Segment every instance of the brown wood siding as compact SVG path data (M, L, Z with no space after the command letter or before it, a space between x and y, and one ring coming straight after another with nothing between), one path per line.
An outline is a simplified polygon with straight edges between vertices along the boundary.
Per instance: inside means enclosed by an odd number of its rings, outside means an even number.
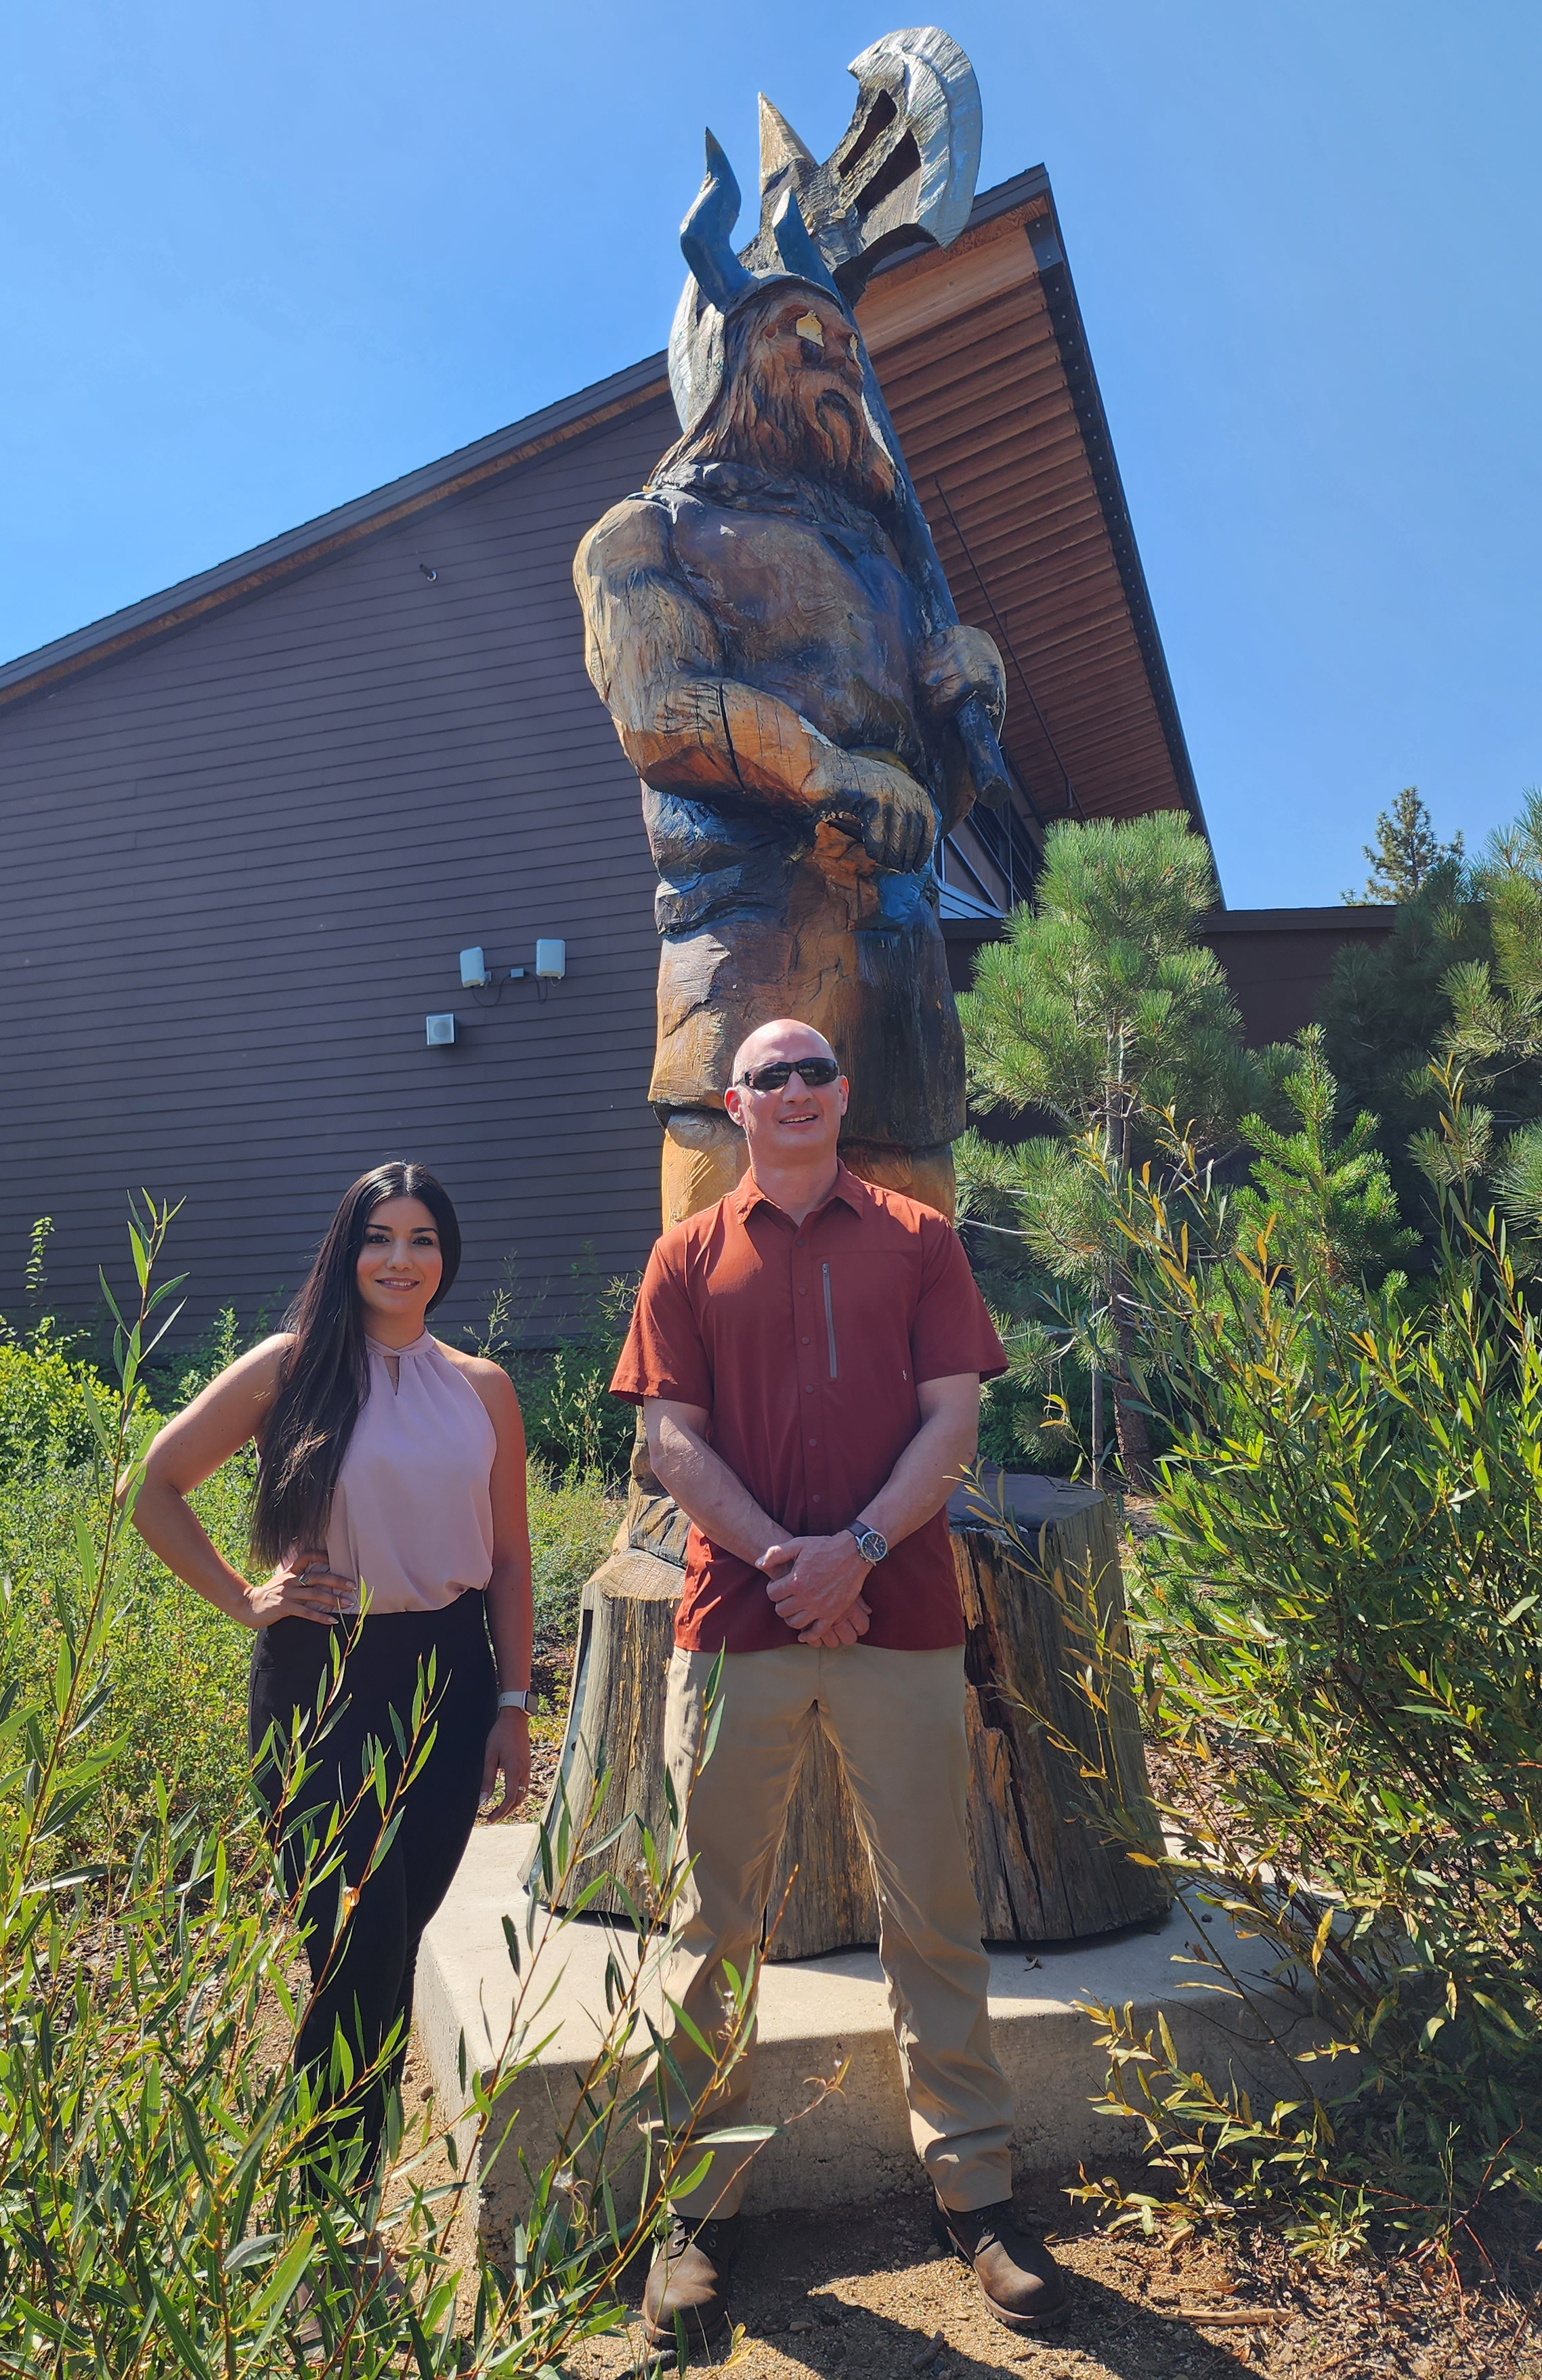
M1397 909L1391 905L1227 912L1211 921L1203 937L1222 965L1252 1048L1289 1039L1319 1016L1340 950L1352 941L1374 950L1396 928Z
M297 1282L338 1190L382 1154L416 1154L443 1172L466 1215L469 1259L446 1317L462 1324L484 1313L506 1256L516 1257L532 1336L559 1319L568 1269L589 1245L602 1273L638 1265L656 1227L658 1131L644 1101L653 1036L653 884L635 783L584 673L569 559L584 528L642 478L676 431L656 358L241 558L0 670L0 795L6 832L0 1311L17 1317L29 1224L52 1213L51 1303L79 1318L94 1307L98 1261L123 1276L122 1209L131 1186L187 1199L174 1250L190 1275L186 1335L230 1297L246 1312ZM1083 815L1119 817L1193 800L1192 782L1042 173L985 196L954 249L903 262L876 279L861 310L866 332L964 618L995 630L1007 650L1010 754L1045 817L1065 814L1064 760ZM567 940L569 977L546 990L505 983L495 1004L458 986L458 948L480 941L501 976L546 932ZM452 1008L462 1022L458 1048L426 1050L423 1016Z
M585 674L569 565L578 538L601 509L638 483L674 431L671 411L657 401L504 477L0 718L0 792L6 823L4 1105L8 1123L0 1209L0 1311L18 1318L28 1228L51 1213L50 1304L78 1318L96 1305L99 1261L120 1284L127 1269L122 1220L130 1188L184 1199L172 1255L189 1276L183 1337L233 1298L245 1315L298 1281L337 1194L357 1172L388 1154L416 1156L443 1174L463 1216L468 1256L446 1322L480 1318L513 1257L535 1336L559 1318L569 1269L589 1246L601 1273L637 1267L657 1227L658 1129L644 1099L653 1037L653 880L633 779ZM538 933L566 939L565 981L504 983L496 999L460 989L457 951L480 941L497 973L531 961ZM461 1020L455 1049L425 1047L424 1015L447 1009Z
M1254 1049L1290 1039L1319 1016L1340 949L1352 941L1374 949L1395 929L1398 912L1391 906L1328 906L1277 910L1236 910L1211 916L1200 938L1218 957L1242 1017L1245 1044ZM1002 939L1002 929L981 929L961 919L948 927L950 976L957 991L971 989L977 954L987 943Z

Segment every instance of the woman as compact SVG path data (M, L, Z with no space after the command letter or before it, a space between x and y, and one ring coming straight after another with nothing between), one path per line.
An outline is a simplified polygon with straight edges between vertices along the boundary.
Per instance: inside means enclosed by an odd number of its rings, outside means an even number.
M295 2050L297 2067L313 2067L327 2102L341 2099L349 2060L333 2060L334 2028L343 2030L354 2070L377 2069L347 2099L348 2134L362 2130L365 2179L377 2160L388 2100L405 2052L419 1937L455 1876L481 1800L504 1779L493 1818L516 1806L529 1787L528 1710L532 1621L523 1429L516 1393L503 1369L435 1341L425 1321L453 1285L462 1251L458 1221L444 1188L421 1166L392 1161L361 1177L344 1196L284 1331L263 1342L213 1379L153 1440L133 1517L142 1536L176 1575L256 1633L249 1694L249 1747L305 1931L313 1990ZM261 1455L250 1547L270 1574L254 1585L221 1557L187 1500L195 1488L252 1439ZM431 1656L431 1749L395 1804L401 1817L383 1856L371 1867L384 1824L374 1787L360 1791L378 1743L395 1792ZM319 1694L338 1716L311 1749L302 1789L287 1806L283 1789L297 1715L314 1736ZM342 1863L307 1885L307 1856L335 1807L346 1815ZM345 1651L340 1689L331 1687L334 1637Z

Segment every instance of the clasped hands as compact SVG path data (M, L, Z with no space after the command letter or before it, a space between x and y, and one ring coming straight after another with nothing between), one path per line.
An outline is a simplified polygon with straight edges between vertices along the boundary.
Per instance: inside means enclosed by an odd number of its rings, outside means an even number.
M861 1555L849 1530L833 1535L789 1537L767 1548L758 1565L768 1576L768 1594L779 1617L803 1644L831 1648L855 1644L868 1631L871 1614L860 1592L871 1567Z

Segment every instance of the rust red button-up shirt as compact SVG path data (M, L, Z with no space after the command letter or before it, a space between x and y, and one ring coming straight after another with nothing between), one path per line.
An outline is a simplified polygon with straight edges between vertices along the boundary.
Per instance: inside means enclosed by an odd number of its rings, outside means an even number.
M1007 1362L954 1231L938 1213L916 1201L861 1181L843 1165L829 1201L797 1226L747 1177L734 1193L666 1232L652 1250L612 1391L632 1402L661 1397L707 1410L709 1440L781 1530L791 1536L834 1534L859 1517L921 1426L917 1383L965 1373L996 1377ZM936 1649L962 1643L965 1634L944 1510L895 1547L863 1586L873 1617L864 1644L894 1649ZM690 1528L675 1643L687 1649L751 1652L796 1641L771 1604L765 1575Z

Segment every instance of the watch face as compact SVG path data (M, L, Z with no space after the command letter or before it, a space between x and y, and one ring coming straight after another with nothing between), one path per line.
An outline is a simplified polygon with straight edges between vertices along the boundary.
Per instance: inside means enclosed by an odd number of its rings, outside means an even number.
M888 1550L887 1541L880 1532L874 1530L868 1530L863 1532L858 1547L865 1559L876 1562L886 1558Z

